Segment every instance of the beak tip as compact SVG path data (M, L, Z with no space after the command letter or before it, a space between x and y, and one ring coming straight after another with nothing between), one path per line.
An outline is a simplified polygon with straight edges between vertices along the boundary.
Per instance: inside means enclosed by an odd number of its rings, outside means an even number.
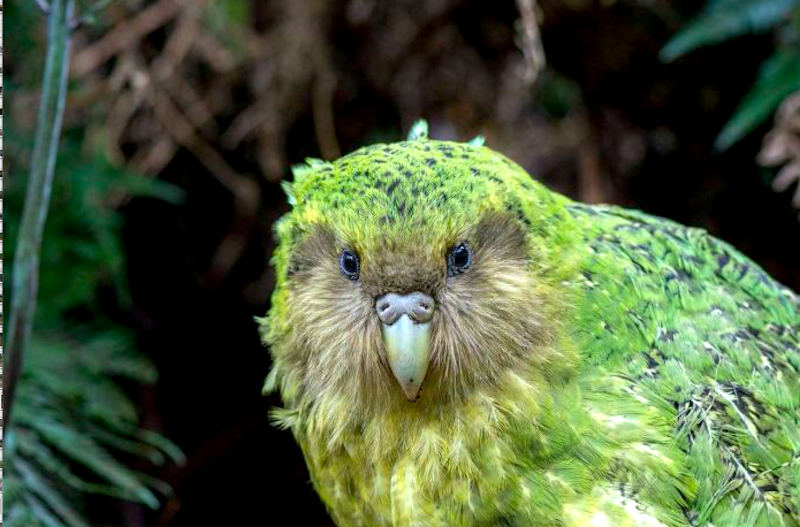
M387 359L391 370L408 401L414 402L419 399L420 390L428 369L430 348L430 323L415 323L406 315L402 315L393 325L383 325L383 334L387 348Z
M417 402L420 393L421 387L418 383L408 383L402 386L402 388L405 396L409 402Z

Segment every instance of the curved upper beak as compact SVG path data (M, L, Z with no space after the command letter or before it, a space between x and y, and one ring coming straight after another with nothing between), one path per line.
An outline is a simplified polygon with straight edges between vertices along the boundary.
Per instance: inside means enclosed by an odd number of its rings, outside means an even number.
M387 348L387 357L391 370L409 401L413 401L417 399L429 365L430 331L430 323L415 323L406 315L402 315L393 325L383 325L383 335Z
M376 311L382 322L382 332L387 351L387 359L392 372L409 401L417 400L428 369L430 358L430 323L435 305L434 300L429 296L419 292L406 295L399 295L392 293L381 296L376 303Z

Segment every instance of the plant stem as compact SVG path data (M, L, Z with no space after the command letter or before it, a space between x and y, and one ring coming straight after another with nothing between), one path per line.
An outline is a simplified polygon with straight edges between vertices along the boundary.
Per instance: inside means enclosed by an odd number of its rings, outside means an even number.
M24 355L29 345L35 313L38 289L40 252L44 228L48 212L65 104L71 42L71 26L75 0L51 0L48 10L48 40L37 127L24 207L13 266L12 297L5 361L3 409L4 425L8 430L16 386L20 378Z

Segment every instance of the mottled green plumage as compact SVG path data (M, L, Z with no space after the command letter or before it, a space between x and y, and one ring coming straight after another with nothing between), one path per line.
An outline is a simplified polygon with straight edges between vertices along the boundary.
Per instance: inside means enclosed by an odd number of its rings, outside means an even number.
M269 316L262 320L264 340L270 345L275 363L265 389L279 389L285 404L273 417L292 431L304 453L314 485L338 525L628 526L800 526L800 300L734 249L700 230L618 207L581 205L544 188L508 159L480 145L427 140L425 128L417 128L415 140L364 148L335 162L308 161L287 188L294 209L278 223L277 284ZM436 297L432 363L419 401L408 402L388 372L373 303L379 293L421 290ZM447 248L462 240L475 246L474 264L461 276L449 276L444 265ZM347 281L339 272L337 256L344 247L359 252L362 261L360 282Z

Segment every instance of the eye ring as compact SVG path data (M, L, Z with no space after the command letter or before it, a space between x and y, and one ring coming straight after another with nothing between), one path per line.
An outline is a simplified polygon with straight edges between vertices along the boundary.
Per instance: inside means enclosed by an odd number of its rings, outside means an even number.
M472 266L473 255L472 251L468 245L462 242L452 247L447 254L447 262L448 276L452 277L463 273Z
M360 259L357 253L351 250L345 249L340 255L339 260L340 270L343 275L350 280L357 281L360 276Z

